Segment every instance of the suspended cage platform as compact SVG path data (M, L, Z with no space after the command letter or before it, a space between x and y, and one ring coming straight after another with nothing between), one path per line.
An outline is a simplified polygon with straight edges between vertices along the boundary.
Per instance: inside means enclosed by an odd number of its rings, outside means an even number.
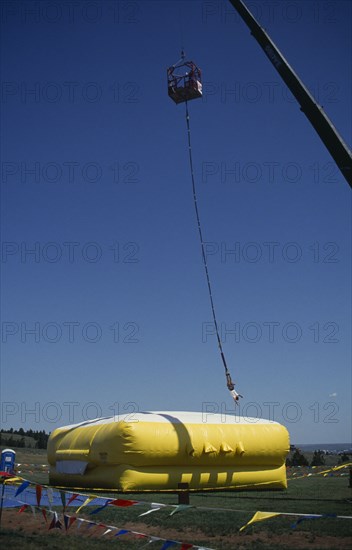
M201 70L191 61L185 61L183 51L181 60L167 69L168 90L168 94L173 101L177 104L202 97L202 93Z

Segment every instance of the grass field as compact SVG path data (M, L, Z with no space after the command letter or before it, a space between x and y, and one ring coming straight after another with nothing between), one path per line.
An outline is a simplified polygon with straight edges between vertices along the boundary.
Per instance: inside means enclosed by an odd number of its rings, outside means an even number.
M123 508L109 507L97 515L89 517L89 508L83 509L79 516L119 527L166 539L172 539L221 550L234 548L240 549L337 549L352 548L352 520L347 519L327 518L306 520L293 529L292 525L297 518L280 516L255 524L239 534L239 528L247 522L256 511L290 512L294 513L352 515L352 489L348 487L350 478L346 475L333 477L314 476L290 480L288 490L283 492L271 491L216 492L191 494L190 504L195 507L170 517L170 509L163 509L141 518L137 517L149 508L146 506ZM2 517L1 542L8 548L51 548L70 549L81 548L82 542L87 550L116 544L120 549L135 549L145 547L149 539L132 539L127 535L113 539L110 535L101 538L102 532L100 527L88 529L84 524L78 532L75 523L67 534L56 529L49 531L41 515L27 511L19 515L15 510L4 510ZM40 470L40 465L46 463L46 451L18 449L17 462L36 465L28 473L22 472L20 476L44 484L48 482L48 474ZM177 494L135 494L122 497L151 502L177 504ZM148 549L153 550L162 548L162 542L148 543ZM296 471L298 475L307 470L290 469L290 475ZM211 511L198 508L215 508ZM113 496L108 493L102 493L106 496Z

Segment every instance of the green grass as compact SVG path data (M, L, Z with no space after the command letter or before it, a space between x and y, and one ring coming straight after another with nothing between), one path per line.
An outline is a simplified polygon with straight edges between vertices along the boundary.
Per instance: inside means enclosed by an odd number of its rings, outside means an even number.
M191 505L198 507L222 508L221 512L192 509L186 512L180 512L170 517L170 509L160 510L142 518L144 523L151 526L163 527L167 526L177 529L187 528L201 531L208 536L219 536L232 533L237 530L249 520L255 511L266 511L321 514L332 513L339 515L351 515L351 491L348 487L348 481L346 477L327 478L319 477L315 478L311 477L291 482L287 491L283 492L274 491L262 492L224 492L192 494L190 498ZM349 536L351 532L352 520L327 519L309 520L302 523L297 529L335 536ZM124 509L109 508L99 514L99 520L114 524L118 519L118 526L137 519L138 514L146 511L148 507L137 506ZM292 517L282 517L263 522L249 528L253 530L271 530L278 533L286 532L296 518ZM177 504L177 497L173 495L138 495L130 494L127 498ZM241 510L235 512L231 510Z
M306 520L292 530L292 524L299 518L282 516L254 524L239 535L239 528L247 522L257 510L264 511L316 514L352 515L352 490L349 486L349 476L324 477L320 475L290 480L287 491L278 491L206 492L190 495L190 504L195 507L170 516L170 509L163 509L141 518L137 516L150 508L146 504L127 508L110 507L96 515L89 516L94 507L87 507L80 512L80 517L103 523L147 533L164 538L170 538L210 547L217 550L240 549L282 550L310 548L319 549L320 540L330 541L321 545L321 548L348 548L348 539L352 534L352 521L333 518ZM46 531L44 524L40 533L35 533L6 529L1 531L1 541L4 546L11 548L66 548L75 549L84 545L86 550L105 547L111 544L117 544L122 549L142 548L146 541L140 540L129 540L125 537L114 539L82 536L73 525L68 535L63 532ZM125 494L120 497L141 501L177 504L178 499L177 495L168 493L147 493L143 494ZM18 449L17 462L43 464L47 461L45 451ZM48 484L48 474L33 470L32 474L22 476L38 483ZM162 545L161 541L148 545L149 550L160 549ZM309 470L296 468L290 470L291 476L294 471L299 475ZM116 493L102 492L101 495L116 498ZM212 511L202 510L203 507L214 508ZM69 514L74 514L75 508L70 508ZM31 512L25 512L30 519Z

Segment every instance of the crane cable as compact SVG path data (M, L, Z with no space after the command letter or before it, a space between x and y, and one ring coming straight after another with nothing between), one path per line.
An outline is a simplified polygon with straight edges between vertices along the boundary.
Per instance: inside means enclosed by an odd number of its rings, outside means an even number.
M225 372L227 387L236 403L237 405L239 398L243 396L239 394L234 389L235 385L232 381L231 376L226 361L220 337L213 298L207 261L205 251L204 243L201 226L198 206L196 189L193 165L193 161L191 141L190 120L187 101L185 101L188 144L189 159L193 194L194 203L201 249L203 262L207 283L210 301L212 313L216 334L218 346Z

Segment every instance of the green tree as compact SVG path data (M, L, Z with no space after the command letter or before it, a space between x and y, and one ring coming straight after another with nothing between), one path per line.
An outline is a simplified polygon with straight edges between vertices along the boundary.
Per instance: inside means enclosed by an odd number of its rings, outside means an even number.
M325 464L325 462L324 453L320 450L315 450L313 456L311 463L311 466L320 466Z
M308 466L309 464L307 458L302 454L300 450L296 448L288 465L293 466Z
M348 454L344 452L340 455L338 462L338 464L342 464L346 462L349 462L350 458Z

